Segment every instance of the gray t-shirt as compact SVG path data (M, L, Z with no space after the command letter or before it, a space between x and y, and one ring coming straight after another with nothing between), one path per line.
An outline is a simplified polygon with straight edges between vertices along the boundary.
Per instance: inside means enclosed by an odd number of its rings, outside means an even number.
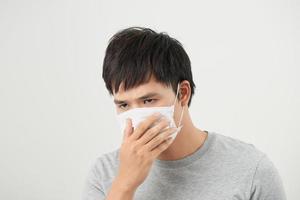
M192 154L184 158L173 161L165 161L156 159L153 164L146 180L138 187L134 196L134 200L285 200L286 196L279 173L273 164L267 156L252 145L215 132L206 131L208 135L203 145ZM104 200L117 173L119 158L119 148L97 158L90 170L88 174L83 192L82 200Z

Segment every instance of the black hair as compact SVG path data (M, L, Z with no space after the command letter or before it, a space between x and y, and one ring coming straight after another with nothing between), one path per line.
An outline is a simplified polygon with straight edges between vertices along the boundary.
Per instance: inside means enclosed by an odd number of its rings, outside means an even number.
M190 106L191 100L194 93L195 86L192 75L190 60L181 43L164 32L158 33L149 28L137 27L129 27L118 32L110 38L104 57L102 77L105 81L106 87L111 95L118 92L120 84L124 82L124 89L126 90L136 87L141 84L148 82L152 74L158 82L168 86L172 86L173 90L176 95L177 89L177 84L184 80L189 81L191 89L191 95L187 106Z

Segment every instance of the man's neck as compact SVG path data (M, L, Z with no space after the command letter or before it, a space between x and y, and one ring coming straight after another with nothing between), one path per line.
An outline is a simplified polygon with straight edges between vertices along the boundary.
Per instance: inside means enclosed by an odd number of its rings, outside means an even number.
M201 148L207 137L207 133L195 127L192 122L188 113L187 112L183 120L183 126L181 130L178 134L175 139L169 147L157 157L157 159L162 160L176 160L181 159L192 154L200 148Z

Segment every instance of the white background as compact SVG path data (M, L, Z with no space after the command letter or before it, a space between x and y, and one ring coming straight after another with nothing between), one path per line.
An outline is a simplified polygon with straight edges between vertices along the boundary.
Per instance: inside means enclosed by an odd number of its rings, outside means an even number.
M110 37L120 29L136 25L149 27L159 31L164 31L181 41L190 57L195 81L197 88L190 110L195 123L199 128L230 136L253 144L268 155L274 163L282 176L288 199L295 200L300 198L299 182L300 176L300 124L300 83L299 79L300 55L300 2L295 0L259 0L243 1L239 0L187 1L109 1L89 0L81 1L53 0L49 1L39 0L0 0L0 199L11 200L57 200L80 199L85 177L92 162L100 155L118 148L121 140L114 116L115 112L112 101L105 88L101 75L104 52Z

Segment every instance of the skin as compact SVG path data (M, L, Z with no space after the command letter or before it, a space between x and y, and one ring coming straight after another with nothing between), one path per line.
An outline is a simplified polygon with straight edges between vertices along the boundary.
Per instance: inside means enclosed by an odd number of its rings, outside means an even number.
M122 144L120 150L120 164L118 173L112 184L111 188L107 196L107 200L119 200L117 199L129 200L133 199L136 189L141 185L148 175L154 160L156 159L163 160L176 160L181 159L192 154L202 146L207 137L207 133L194 126L191 119L188 108L188 103L191 93L190 85L188 81L182 81L180 84L180 100L177 99L175 106L174 119L177 126L179 125L180 114L184 108L184 113L182 123L183 127L174 140L168 139L175 130L174 128L167 128L168 122L166 119L162 119L158 116L153 115L149 117L144 121L134 130L132 127L131 120L127 120L127 125L124 132ZM133 108L142 107L170 106L174 104L175 96L171 86L166 86L156 81L155 77L151 77L149 82L125 91L122 84L121 84L118 92L113 94L117 113L124 112ZM148 129L156 121L156 125Z

